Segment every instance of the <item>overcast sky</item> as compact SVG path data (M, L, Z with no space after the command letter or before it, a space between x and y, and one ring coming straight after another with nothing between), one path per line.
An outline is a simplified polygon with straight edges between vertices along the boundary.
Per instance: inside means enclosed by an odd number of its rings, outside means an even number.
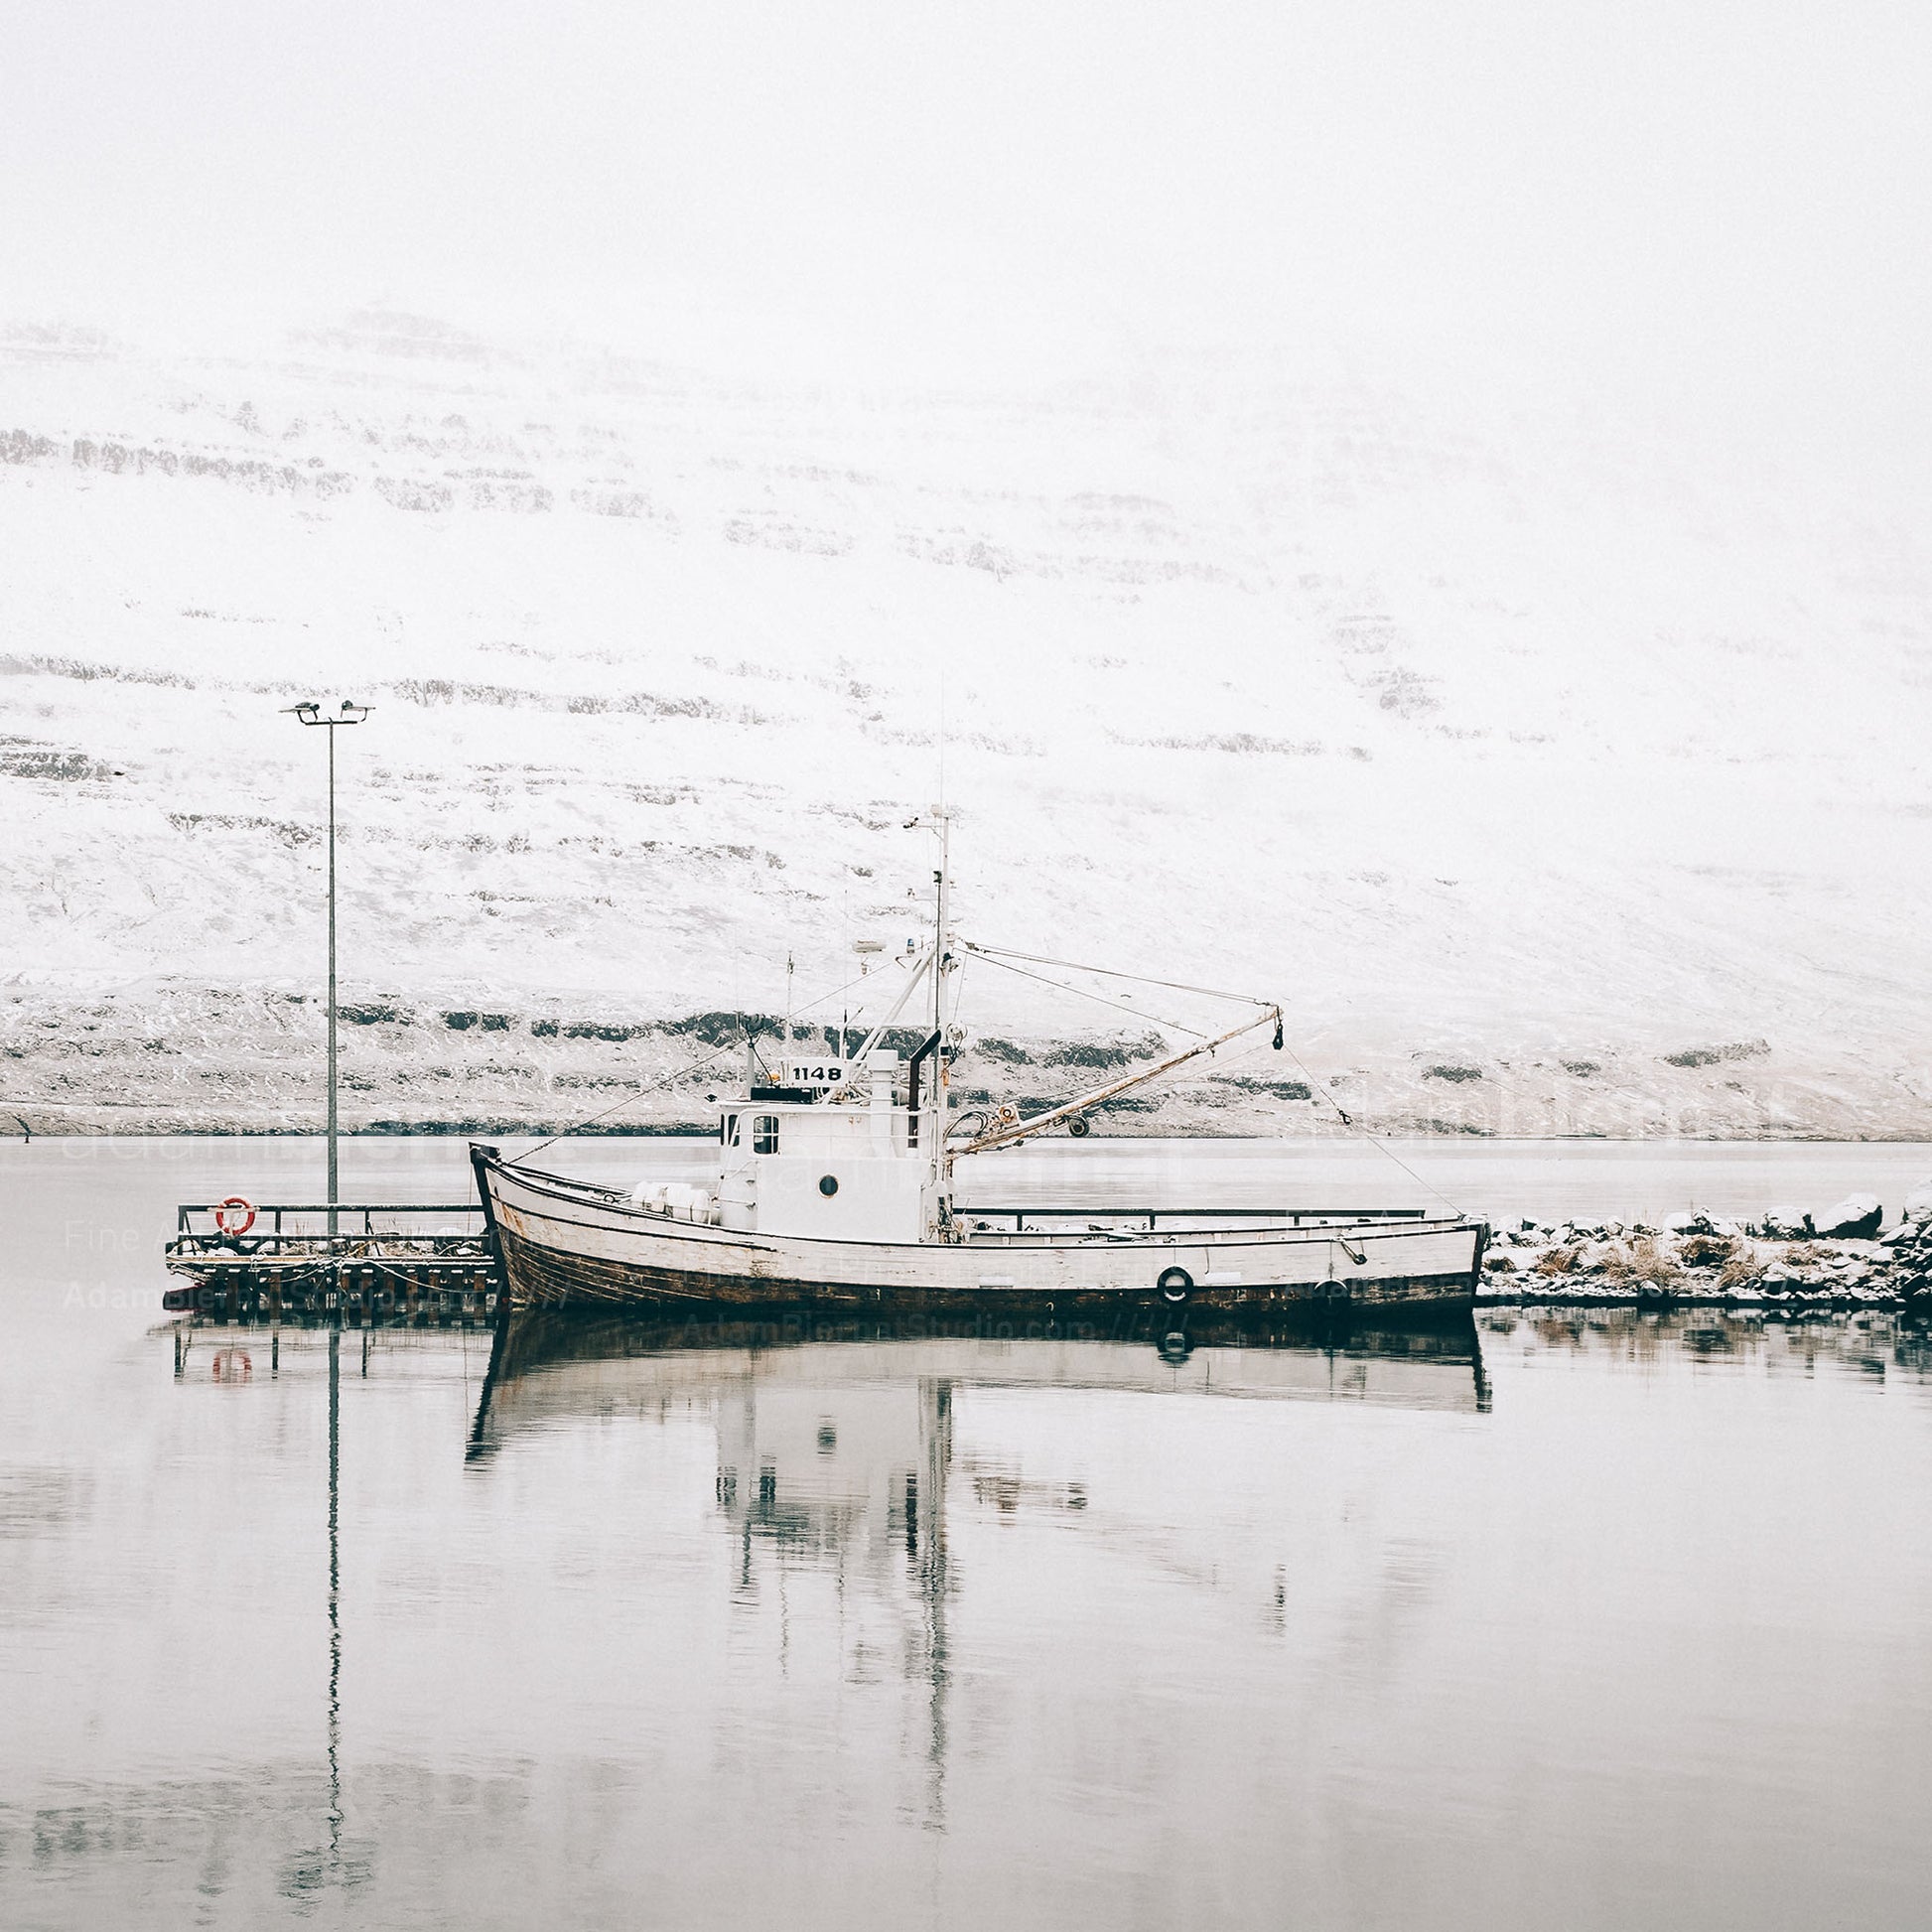
M374 301L453 315L719 343L735 331L840 357L947 361L974 348L1045 363L1071 344L1202 340L1399 344L1509 369L1552 361L1620 380L1722 385L1895 420L1927 396L1932 10L1921 0L1320 0L1311 5L1158 4L617 4L617 0L66 1L6 8L0 64L0 313L130 320L185 310L318 314Z

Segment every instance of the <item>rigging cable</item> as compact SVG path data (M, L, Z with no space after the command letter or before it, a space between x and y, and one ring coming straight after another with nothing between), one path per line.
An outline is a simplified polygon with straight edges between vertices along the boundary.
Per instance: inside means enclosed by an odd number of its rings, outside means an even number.
M1038 982L1107 1005L1102 997L1015 966L1014 959L1058 966L1103 976L1266 1007L1275 1003L1250 996L1108 969L988 947L969 941L960 941L968 951ZM1321 1084L1291 1047L1288 1055L1304 1075L1311 1095L1317 1094L1328 1103L1351 1134L1378 1150L1421 1187L1459 1215L1462 1211L1458 1204L1412 1168L1381 1140L1359 1127L1328 1089ZM1205 1035L1183 1026L1149 1015L1140 1016L1199 1039Z
M575 1123L536 1143L514 1158L521 1161L607 1118L647 1095L662 1090L695 1073L722 1054L739 1049L742 1040L733 1037L693 1061L623 1096L614 1104ZM870 975L863 973L795 1011L795 1017L801 1017L851 991ZM840 1057L844 1059L846 1040L841 1036Z
M1005 949L984 946L969 940L961 940L961 944L976 953L999 960L1023 960L1033 964L1055 966L1105 977L1125 980L1267 1008L1273 1006L1276 1002L1254 996L1160 979L1152 977Z
M989 949L964 943L976 955L1003 969L1034 981L1105 1006L1118 1016L1121 1008L1103 996L1013 964L1011 959ZM1209 1035L1193 1028L1137 1010L1134 1016L1196 1039L1206 1039Z
M513 1159L521 1162L564 1139L572 1136L620 1111L633 1102L684 1079L724 1053L737 1050L741 1042L735 1038L722 1043L690 1063L625 1095L613 1105L582 1119L525 1149Z
M958 941L963 950L1028 979L1104 1006L1118 1015L1120 1009L1102 996L1026 969L1013 961L1057 965L1073 970L1265 1007L1274 1003L1239 994L983 946L968 940ZM619 1101L540 1141L515 1158L521 1161L654 1093L673 1085L739 1045L736 1039L727 1041L679 1069L621 1097ZM1313 1093L1325 1100L1353 1136L1378 1150L1416 1183L1459 1215L1461 1207L1405 1162L1384 1142L1356 1125L1355 1121L1292 1048L1286 1049ZM864 972L796 1011L799 1018L851 991L870 976ZM1197 1039L1208 1037L1195 1029L1137 1010L1136 1017ZM955 986L952 1010L956 1017L964 984ZM841 1057L846 1043L842 1029Z
M1291 1060L1304 1075L1311 1095L1317 1094L1333 1108L1346 1129L1357 1138L1374 1147L1399 1168L1413 1180L1459 1216L1464 1212L1457 1203L1413 1169L1380 1140L1356 1124L1353 1118L1327 1088L1321 1085L1311 1071L1290 1046L1287 1050Z

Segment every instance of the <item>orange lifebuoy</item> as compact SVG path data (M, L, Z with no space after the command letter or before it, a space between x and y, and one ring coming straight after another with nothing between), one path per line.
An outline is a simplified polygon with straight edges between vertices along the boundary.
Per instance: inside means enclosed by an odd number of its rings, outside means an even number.
M256 1213L254 1206L242 1196L230 1196L214 1208L213 1215L216 1226L224 1235L244 1235L254 1224ZM232 1223L228 1217L231 1210L240 1217Z

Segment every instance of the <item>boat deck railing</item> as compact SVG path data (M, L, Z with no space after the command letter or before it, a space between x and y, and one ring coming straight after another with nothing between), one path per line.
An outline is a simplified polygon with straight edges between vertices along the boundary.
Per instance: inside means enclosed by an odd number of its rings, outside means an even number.
M1428 1219L1427 1209L1415 1207L1309 1207L1283 1208L1059 1206L955 1205L955 1219L970 1232L1003 1233L1059 1233L1101 1228L1122 1232L1173 1232L1199 1226L1214 1231L1288 1229L1378 1221L1409 1222Z

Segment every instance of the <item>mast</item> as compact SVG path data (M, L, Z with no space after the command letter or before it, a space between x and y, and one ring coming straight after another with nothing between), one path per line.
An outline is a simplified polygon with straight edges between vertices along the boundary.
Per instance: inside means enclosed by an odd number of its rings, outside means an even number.
M946 1136L949 1122L950 1092L946 1047L945 979L952 966L949 942L950 891L949 863L950 811L943 803L933 806L930 815L940 838L940 860L935 876L935 938L932 967L932 1030L939 1037L934 1055L933 1084L936 1118L931 1143L934 1184L943 1190L947 1177Z

